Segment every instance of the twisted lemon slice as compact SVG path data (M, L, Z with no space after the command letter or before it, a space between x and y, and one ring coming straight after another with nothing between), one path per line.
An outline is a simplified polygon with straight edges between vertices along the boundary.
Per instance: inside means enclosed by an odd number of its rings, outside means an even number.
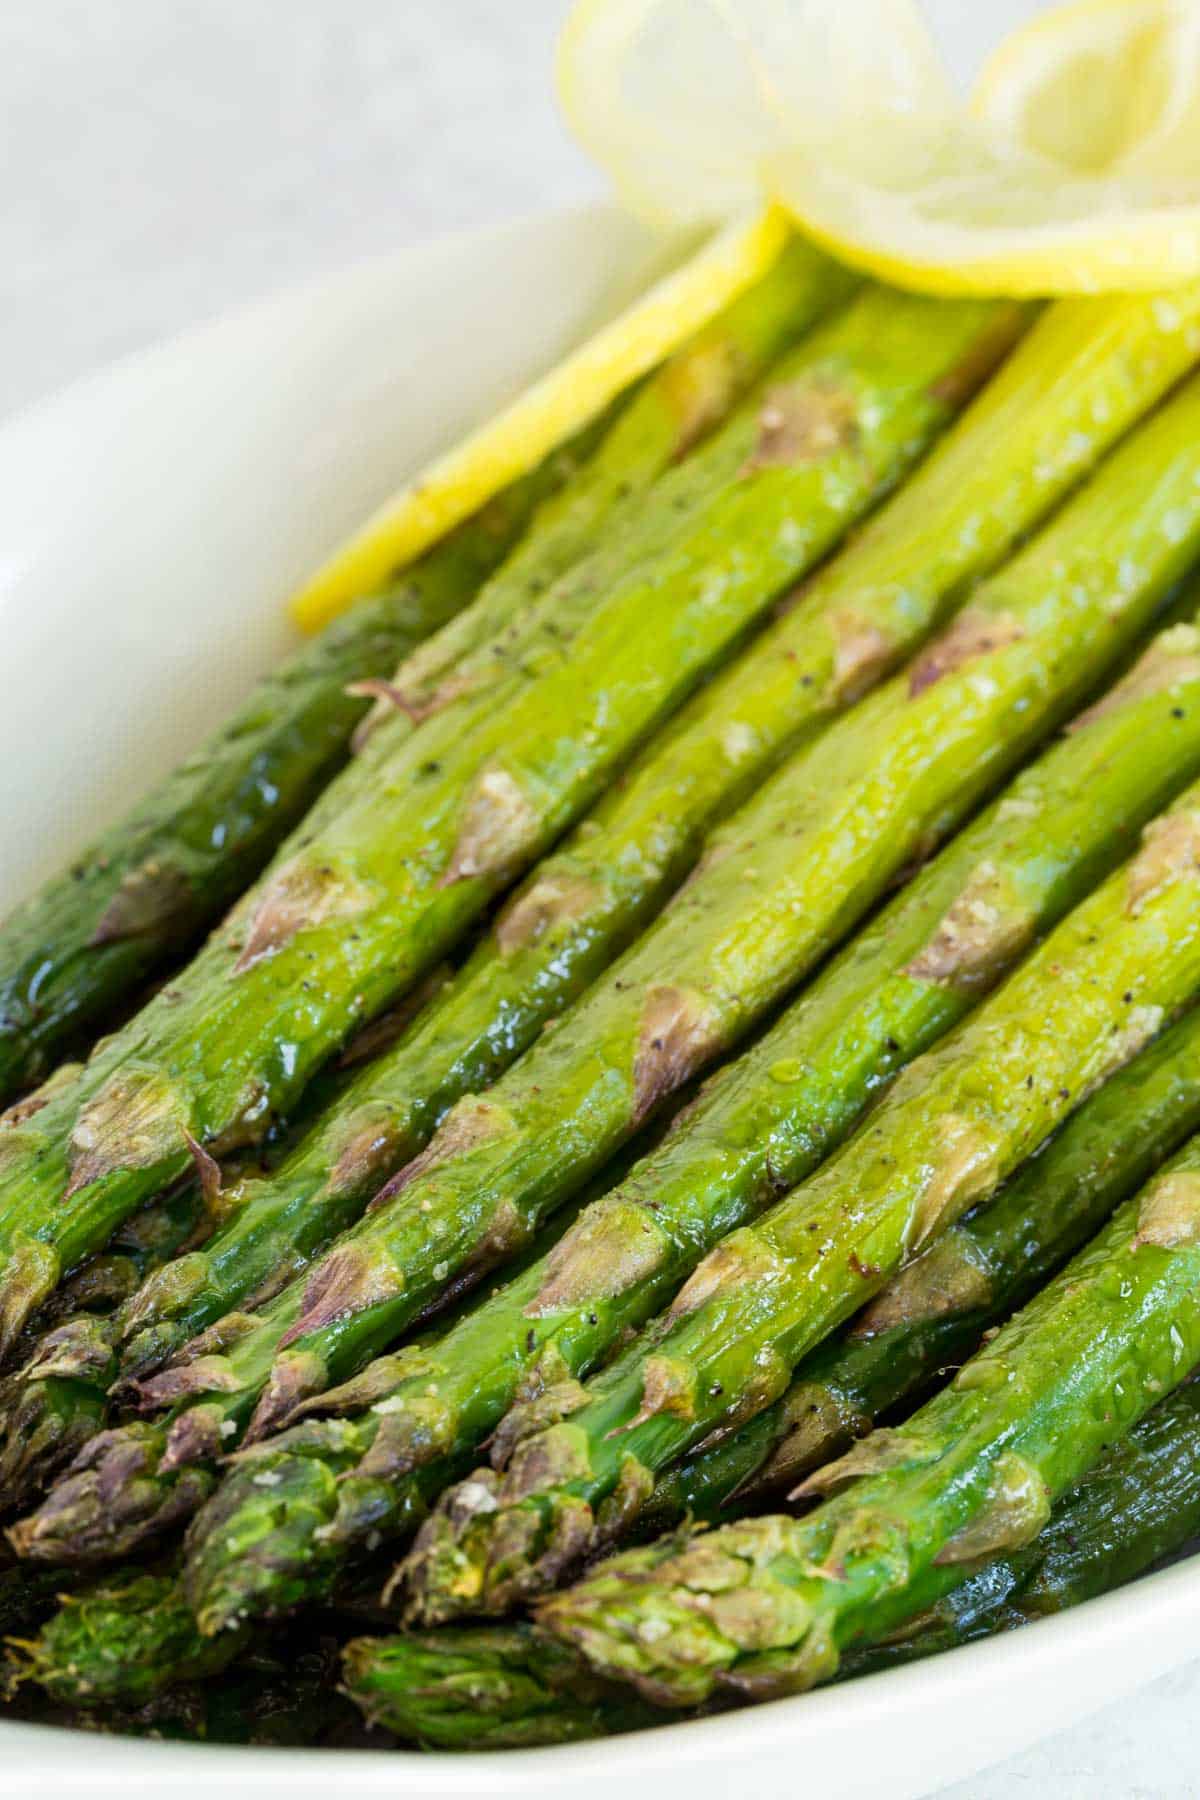
M905 0L581 0L566 30L560 57L560 93L573 129L631 202L654 216L712 215L756 192L776 195L812 234L849 260L903 284L937 292L1003 291L1019 294L1162 287L1200 274L1200 9L1193 0L1090 0L1049 11L1002 47L986 70L970 107L957 100L915 8Z

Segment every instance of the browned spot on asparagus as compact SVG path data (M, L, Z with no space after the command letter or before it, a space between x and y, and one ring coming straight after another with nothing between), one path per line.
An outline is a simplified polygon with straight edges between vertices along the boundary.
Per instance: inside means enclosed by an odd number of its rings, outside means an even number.
M0 1116L0 1133L14 1129L29 1120L50 1103L53 1098L77 1080L82 1072L84 1066L79 1063L68 1063L60 1066L45 1082L28 1094L13 1102Z
M995 1180L995 1146L971 1119L948 1114L938 1123L942 1152L941 1160L934 1165L916 1210L911 1241L912 1249L918 1248L937 1232L944 1215L958 1216L971 1199L989 1191Z
M256 905L249 929L234 968L234 975L244 972L264 957L285 948L299 932L339 919L348 919L370 907L371 897L353 881L329 866L314 866L301 859L286 864L269 881Z
M973 872L926 944L904 971L912 978L968 990L993 984L999 972L1027 947L1034 934L1035 920L1027 909L1014 903L995 864L984 861Z
M805 382L769 388L760 409L758 441L743 467L743 474L776 465L789 466L815 460L853 443L858 433L857 403L854 394L832 383Z
M830 623L834 649L831 691L834 704L850 704L872 687L882 673L886 671L896 652L894 643L880 627L868 618L848 610L837 613Z
M552 1250L547 1259L545 1279L535 1299L525 1310L530 1317L538 1317L623 1292L627 1286L650 1276L663 1260L664 1246L647 1213L635 1203L616 1194L587 1209Z
M597 901L597 891L593 882L561 872L536 880L501 912L494 929L495 940L502 956L508 957L541 938L548 930L561 923L566 924L585 916Z
M413 1182L443 1164L493 1140L511 1128L511 1121L504 1109L478 1096L469 1095L455 1105L447 1115L425 1149L407 1163L380 1191L372 1203L372 1210L379 1209L393 1200Z
M450 886L462 880L480 876L499 877L516 868L520 859L537 839L539 816L514 777L501 767L490 767L481 773L465 803L462 823L447 867L441 879L441 886Z
M965 1563L1017 1549L1032 1541L1049 1521L1051 1505L1046 1483L1036 1468L1014 1452L1005 1452L997 1458L985 1503L933 1558L935 1566Z
M187 1132L181 1109L170 1087L156 1076L132 1069L117 1071L81 1111L70 1139L70 1179L63 1195L64 1200L116 1170L149 1167L186 1148Z
M945 677L984 655L1021 641L1025 634L1023 625L1014 615L968 607L953 622L913 663L909 676L909 694L914 698Z
M152 858L127 873L101 913L88 940L89 948L155 933L169 936L191 927L191 913L194 903L192 887L185 873L176 866Z
M1200 1243L1200 1176L1187 1169L1160 1176L1144 1191L1138 1211L1138 1228L1133 1243L1135 1249L1145 1245L1153 1245L1165 1249L1174 1249Z
M694 990L665 985L650 989L642 1016L634 1062L632 1111L635 1124L644 1119L659 1101L679 1088L711 1054L716 1036L715 1022L709 1004Z
M934 1242L928 1250L902 1270L863 1311L847 1335L852 1338L866 1338L923 1320L955 1315L987 1305L992 1290L988 1271L970 1258L968 1244L953 1233Z
M1137 917L1148 900L1172 882L1195 877L1200 868L1200 813L1185 808L1155 820L1145 829L1141 848L1129 868L1127 909L1131 916Z
M1161 633L1122 679L1109 688L1094 705L1079 715L1067 728L1071 734L1129 704L1182 683L1194 682L1200 674L1200 629L1186 622Z
M299 1338L333 1323L339 1319L395 1297L403 1289L403 1277L369 1245L352 1238L334 1246L313 1271L306 1286L301 1316L279 1342L284 1349Z
M925 1440L900 1430L878 1429L852 1447L845 1455L813 1472L794 1491L791 1498L808 1498L836 1493L857 1480L894 1469L919 1465L930 1460L936 1452Z

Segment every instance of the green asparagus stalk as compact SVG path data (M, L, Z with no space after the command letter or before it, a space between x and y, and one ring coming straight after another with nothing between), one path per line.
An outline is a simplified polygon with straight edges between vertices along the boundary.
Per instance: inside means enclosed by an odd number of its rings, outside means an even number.
M527 523L536 505L571 469L576 453L562 453L492 502L388 592L359 606L261 680L234 716L130 812L20 906L0 928L0 1105L47 1074L54 1058L103 1024L172 960L187 952L259 872L345 758L351 734L366 712L366 701L347 688L390 675L398 662L463 608Z
M1066 1608L1124 1583L1185 1544L1200 1527L1200 1388L1190 1382L1156 1406L1056 1505L1048 1525L1029 1546L991 1559L927 1611L878 1642L865 1642L842 1656L839 1675L859 1675L923 1657ZM431 1749L481 1750L561 1743L661 1723L669 1715L596 1675L563 1645L524 1626L498 1626L355 1640L345 1647L345 1687L370 1721ZM725 1482L713 1479L702 1485L703 1516L717 1516L740 1480L735 1460L726 1457ZM674 1495L682 1513L690 1496L681 1485ZM739 1434L721 1448L728 1453L745 1434Z
M1121 1437L1054 1508L1049 1524L1031 1544L993 1559L930 1608L874 1644L867 1644L842 1659L840 1675L858 1674L927 1656L946 1648L1054 1614L1127 1583L1188 1543L1200 1527L1199 1390L1191 1380L1152 1408L1125 1437Z
M568 1418L519 1439L502 1476L485 1470L446 1496L420 1534L407 1575L409 1616L436 1624L462 1610L501 1611L551 1585L589 1553L612 1542L635 1523L661 1469L715 1433L729 1431L782 1396L801 1357L875 1294L898 1268L1002 1182L1090 1090L1131 1057L1196 990L1200 969L1194 885L1198 787L1149 827L1142 850L1080 905L974 1015L903 1071L864 1129L826 1165L753 1223L736 1229L702 1261L665 1314L575 1398Z
M179 1173L200 1143L216 1154L257 1136L275 1113L288 1110L330 1051L406 989L461 936L491 898L592 802L617 764L730 648L780 589L817 558L903 469L947 409L937 390L951 338L972 345L995 303L940 303L872 291L778 366L765 398L757 395L695 455L656 484L656 504L669 519L674 480L708 493L651 554L593 592L586 562L563 580L575 595L574 615L559 583L546 594L542 629L525 637L515 671L445 702L418 730L362 760L323 799L319 826L301 830L188 970L93 1058L76 1088L0 1139L0 1342L9 1342L28 1312L52 1290L63 1269L94 1248L135 1205ZM497 670L508 666L500 643L486 654Z
M1200 770L1200 630L1180 624L1161 634L1120 686L953 842L834 963L753 1050L689 1109L683 1129L635 1166L626 1182L584 1212L558 1246L432 1342L384 1359L313 1405L339 1416L306 1422L249 1450L192 1526L188 1576L193 1603L204 1629L320 1597L347 1557L418 1522L424 1505L521 1395L526 1423L568 1400L610 1347L664 1305L707 1248L804 1175L845 1135L878 1085L966 1013L1032 937L1048 928L1127 852L1141 825ZM1175 1130L1169 1149L1200 1122L1200 1085L1177 1050L1155 1115L1131 1137L1126 1113L1106 1140L1113 1160L1132 1165L1125 1192L1153 1168L1153 1145ZM929 956L946 948L950 922L967 920L986 894L993 909L1000 898L1015 928L967 983L930 980ZM1109 1188L1107 1203L1071 1195L1084 1222L1060 1249L1063 1260L1121 1197ZM806 1078L778 1079L790 1067Z
M702 870L640 942L487 1095L452 1108L427 1150L385 1191L389 1199L252 1319L234 1314L197 1342L193 1359L146 1382L145 1401L172 1411L94 1440L40 1510L13 1530L23 1554L71 1561L119 1555L190 1515L211 1490L213 1459L248 1427L255 1438L282 1422L298 1402L344 1379L436 1305L527 1243L543 1222L663 1101L742 1034L839 939L914 854L946 833L1111 666L1193 553L1200 526L1196 439L1200 385L1188 386L1112 459L1090 485L912 666L780 771L716 836ZM1164 970L1149 969L1134 986L1188 981L1186 932Z
M768 1516L618 1555L577 1586L543 1601L538 1616L542 1628L579 1651L599 1673L629 1679L644 1696L664 1704L698 1704L717 1692L762 1699L831 1678L846 1645L885 1633L957 1585L965 1562L1023 1549L1046 1524L1052 1505L1163 1395L1181 1382L1200 1358L1200 1143L1194 1138L951 1383L896 1431L880 1431L808 1479L801 1493L835 1495L802 1520Z
M1145 1182L1160 1162L1200 1125L1200 1013L1194 1010L1171 1027L1081 1106L1036 1157L1030 1159L990 1205L952 1227L904 1269L858 1317L805 1358L786 1397L750 1427L761 1426L757 1465L743 1470L744 1498L757 1504L764 1493L779 1493L846 1449L879 1419L927 1384L938 1370L955 1366L974 1350L984 1332L1025 1302L1102 1223L1117 1203ZM698 1497L709 1479L703 1466L709 1457L719 1462L735 1439L666 1474L665 1481L687 1480Z

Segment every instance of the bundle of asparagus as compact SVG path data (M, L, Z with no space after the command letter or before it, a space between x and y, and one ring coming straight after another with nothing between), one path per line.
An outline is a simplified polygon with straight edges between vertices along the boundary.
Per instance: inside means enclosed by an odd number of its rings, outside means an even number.
M1200 1280L1195 1222L1200 1118L1200 627L1190 572L1200 554L1200 291L1055 303L925 299L866 284L794 238L764 274L632 394L331 628L146 804L0 929L0 1092L22 1095L0 1121L0 1491L16 1561L2 1576L16 1710L31 1690L108 1728L226 1736L240 1707L268 1737L340 1739L335 1660L362 1715L405 1739L447 1747L567 1741L926 1655L1124 1581L1195 1530ZM83 1064L53 1062L126 1013ZM445 1627L534 1604L533 1621Z

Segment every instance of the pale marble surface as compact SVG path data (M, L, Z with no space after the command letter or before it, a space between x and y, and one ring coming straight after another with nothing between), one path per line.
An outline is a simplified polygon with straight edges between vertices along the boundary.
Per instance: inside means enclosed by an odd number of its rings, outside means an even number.
M0 286L0 413L112 357L265 292L417 238L581 198L601 185L556 121L548 80L549 49L567 0L353 0L70 0L5 0L0 10L0 212L4 222L6 279ZM1190 1800L1200 1793L1200 1661L985 1775L944 1791L939 1800L1005 1800L1024 1795L1069 1800ZM969 67L1000 19L1030 14L1038 0L928 0L962 69Z

